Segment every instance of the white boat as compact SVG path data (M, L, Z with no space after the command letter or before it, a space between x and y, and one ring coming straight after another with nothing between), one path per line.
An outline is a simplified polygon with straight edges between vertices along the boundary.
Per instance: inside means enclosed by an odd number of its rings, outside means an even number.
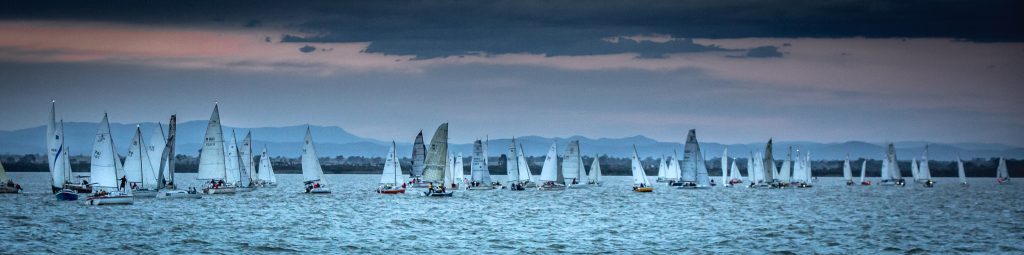
M92 189L87 180L78 180L72 181L72 172L68 152L68 148L65 144L64 128L63 121L56 122L55 113L55 101L51 101L51 109L48 123L46 137L48 153L48 164L51 175L51 190L57 199L63 201L74 201L79 199L79 193L91 193ZM10 182L5 181L3 188L0 188L0 193L10 193L20 191L20 185Z
M134 203L134 198L131 193L130 189L123 189L119 187L124 185L118 185L120 179L117 174L120 164L111 136L108 119L105 113L104 117L99 125L93 149L92 157L90 165L90 175L93 182L93 194L84 201L88 205L128 205Z
M600 164L599 160L599 156L595 155L590 169L588 179L589 177L589 184L597 186L602 186L602 176Z
M795 180L795 175L798 175L796 168L792 159L792 147L788 148L786 159L783 162L781 167L778 172L777 178L781 186L787 186L791 184L799 184L793 180Z
M658 170L657 175L656 182L669 182L669 181L666 177L668 171L668 167L667 160L664 154L662 156L659 161Z
M136 198L152 198L156 196L159 188L157 176L158 172L154 170L145 142L142 137L141 128L137 126L124 161L123 166L131 192Z
M960 182L962 186L967 186L970 184L968 184L966 175L963 162L958 155L957 157L958 177Z
M741 184L743 181L743 177L736 163L736 159L734 157L733 159L729 169L729 180L727 183L731 186L738 184Z
M545 158L541 173L540 180L543 183L537 188L540 190L565 190L564 179L560 170L559 172L558 165L557 149L555 141L553 142Z
M219 114L219 106L215 104L205 133L199 160L198 171L196 178L204 184L201 190L205 194L234 194L235 190L228 178L228 171L225 160L225 149L222 129Z
M385 161L380 181L380 186L376 191L377 193L384 194L401 194L405 193L406 180L405 175L403 175L400 163L397 157L397 151L395 142L393 141Z
M519 150L517 155L517 159L519 166L519 176L521 184L525 188L535 188L538 181L533 177L532 171L526 158L524 150L521 144L519 144Z
M678 181L681 177L681 168L677 152L673 150L673 155L669 158L668 163L668 170L666 173L666 179L670 182L674 182Z
M905 186L905 181L902 175L897 162L898 162L895 152L895 148L893 144L889 143L887 150L886 157L883 163L881 180L878 185L887 186Z
M507 176L506 185L510 190L514 191L518 191L525 190L524 183L520 179L520 165L518 161L517 152L517 146L515 142L515 138L513 137L508 149L508 153L506 156L506 178Z
M589 181L582 158L578 139L569 142L563 157L561 170L563 177L563 184L568 188L586 188Z
M862 165L860 173L860 180L861 185L871 185L871 183L870 181L865 179L866 173L866 163L867 159L862 159Z
M636 149L636 145L633 145L634 151L631 160L631 170L633 182L633 191L638 192L653 192L654 188L653 187L647 178Z
M810 158L810 153L807 151L804 157L797 156L797 159L794 164L793 177L793 183L792 185L798 188L808 188L814 186L811 184L813 180L811 163Z
M327 194L332 193L330 189L325 186L326 182L315 146L312 136L310 127L307 126L302 150L301 161L302 172L305 188L305 193L310 194Z
M928 156L928 145L925 145L924 154L921 161L918 165L918 176L921 180L917 182L922 182L924 187L933 187L935 182L932 178L930 171Z
M443 123L438 127L431 140L430 145L427 150L424 162L422 181L427 184L427 189L422 195L429 197L451 197L454 193L454 189L447 189L444 182L448 169L448 141L448 123Z
M251 131L249 131L243 140L242 144L239 148L239 152L241 169L241 175L240 188L247 188L250 190L257 188L257 174L255 170L255 164L253 160L252 140Z
M241 186L242 172L242 167L240 161L239 153L236 136L234 130L232 130L230 140L225 143L225 166L226 172L225 181L226 185L234 188L236 193L249 191L248 189Z
M844 159L843 168L843 178L848 186L850 186L854 184L853 180L851 164L849 159L849 155L847 155L845 161Z
M474 149L470 164L470 175L471 177L467 186L467 190L490 190L502 187L492 181L487 164L484 141L478 140L474 141Z
M169 123L168 135L163 146L160 153L160 160L157 164L159 174L157 184L163 184L155 198L166 199L175 199L179 198L198 199L202 197L196 188L190 187L185 190L178 189L178 185L175 182L175 168L176 162L175 158L176 130L176 115L171 115ZM160 136L161 140L163 136L162 128L158 126L156 131ZM154 139L157 139L156 134L154 134Z
M684 154L680 178L678 182L670 181L669 186L677 186L681 189L710 188L712 186L711 181L703 155L700 149L699 143L696 137L695 129L690 129L688 133L686 142L684 148Z
M1010 177L1008 173L1008 170L1005 159L1002 157L1000 157L997 169L996 178L998 184L1004 184L1009 182L1010 181Z
M267 187L277 187L276 176L273 170L273 166L266 147L264 147L261 153L258 172L258 182L260 186Z

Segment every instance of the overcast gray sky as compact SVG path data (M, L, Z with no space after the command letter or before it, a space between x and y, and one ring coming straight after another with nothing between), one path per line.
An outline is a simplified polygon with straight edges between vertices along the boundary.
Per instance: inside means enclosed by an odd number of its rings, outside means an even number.
M383 140L406 139L422 128L430 132L441 122L450 122L452 141L463 142L486 135L501 137L517 135L612 137L643 135L664 141L682 141L689 128L699 129L703 141L741 143L776 139L830 142L853 140L877 141L994 142L1024 146L1024 85L1024 23L1020 1L684 1L596 1L581 6L577 1L405 1L362 3L309 2L301 5L282 2L182 1L146 3L110 1L106 3L26 1L0 9L0 85L5 96L0 101L0 131L43 125L51 98L58 100L58 116L69 121L98 121L106 110L113 122L166 121L167 115L178 112L180 120L208 119L214 100L219 100L225 124L248 127L306 124L337 125L357 135Z

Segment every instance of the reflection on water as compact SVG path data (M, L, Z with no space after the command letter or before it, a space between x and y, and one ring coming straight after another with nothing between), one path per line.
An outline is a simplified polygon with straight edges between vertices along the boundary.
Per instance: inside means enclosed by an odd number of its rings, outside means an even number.
M658 185L654 193L631 193L629 177L609 177L604 187L561 191L460 191L451 199L426 198L413 194L387 196L374 193L377 175L328 175L333 195L303 195L300 175L279 175L281 186L228 196L207 196L199 200L138 199L133 206L89 207L73 202L57 202L49 192L47 173L9 173L26 187L26 195L0 195L0 225L4 253L191 253L195 252L236 253L311 252L402 253L479 253L486 250L501 253L609 252L664 253L851 253L1024 253L1024 184L996 185L991 178L971 179L972 187L960 187L954 178L939 178L936 188L909 187L847 187L837 178L823 178L814 188L795 190L754 190L743 188L718 188L707 190L677 190ZM179 183L194 178L194 174L178 174Z

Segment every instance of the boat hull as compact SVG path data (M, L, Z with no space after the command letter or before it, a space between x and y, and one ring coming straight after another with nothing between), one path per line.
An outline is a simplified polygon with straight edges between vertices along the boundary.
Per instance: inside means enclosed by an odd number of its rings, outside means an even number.
M5 194L13 194L20 193L20 189L19 189L16 187L3 186L1 187L0 188L0 193Z
M467 187L467 190L492 190L497 189L501 186L470 186L472 187Z
M137 198L153 198L157 196L158 191L156 190L132 190L132 195Z
M163 199L199 199L203 197L198 193L190 193L186 191L182 190L164 190L157 194L156 198Z
M318 188L316 188L310 189L305 192L308 194L328 194L332 193L330 189L322 187Z
M403 194L405 193L405 189L377 189L376 192L382 194Z
M77 201L80 197L78 193L72 190L62 190L62 191L55 194L55 198L59 201Z
M654 188L652 187L634 187L633 191L636 192L645 193L649 192L653 192L654 190Z
M566 188L571 189L583 189L588 188L589 185L577 184L572 184L574 185L570 185L566 186Z
M108 196L90 197L85 200L87 205L93 205L97 206L104 205L130 205L134 204L134 197L129 195L120 195L116 196Z
M92 193L92 188L88 186L79 185L73 184L65 184L63 189L68 189L73 190L76 192L80 194L87 194Z
M453 191L443 192L437 192L427 191L423 193L423 195L429 197L452 197L454 193Z
M556 191L563 190L567 187L560 185L543 185L536 188L539 190L552 191Z
M234 187L221 187L219 188L205 188L202 190L203 194L211 195L218 194L233 194L236 192Z

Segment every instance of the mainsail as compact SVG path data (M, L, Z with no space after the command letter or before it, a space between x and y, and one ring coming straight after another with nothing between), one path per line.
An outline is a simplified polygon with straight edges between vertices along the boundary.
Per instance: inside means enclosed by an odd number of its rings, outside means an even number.
M730 172L729 177L730 180L742 180L743 177L736 163L735 157L732 161L729 172Z
M852 173L851 165L850 163L849 156L848 154L845 160L844 159L843 168L843 179L847 181L852 181L853 178Z
M474 148L473 155L471 159L471 180L485 185L490 185L492 182L487 165L484 154L484 146L482 140L476 140L474 143Z
M666 180L679 181L681 174L681 169L677 153L673 150L673 155L669 161L668 166L668 170L666 174Z
M517 151L516 146L515 139L514 136L508 150L508 154L505 156L506 170L506 175L509 185L519 182L519 167L517 155Z
M586 180L582 180L579 178L585 178L585 171L582 171L583 166L579 149L579 141L570 141L566 148L566 150L562 160L562 174L564 178L564 184L569 185L573 184L574 181L581 184L586 184Z
M412 159L412 169L410 174L413 178L417 178L422 176L424 171L425 150L422 129L415 138L415 142L413 146Z
M921 161L919 165L919 177L923 180L930 180L932 179L930 171L928 156L928 146L926 145L924 150L924 154Z
M58 126L55 116L55 101L51 101L51 109L48 120L46 133L47 157L48 164L51 174L52 187L56 190L62 188L64 183L69 180L71 170L63 162L67 160L66 151L67 150L64 146L63 125Z
M318 181L321 185L325 184L322 168L320 164L318 155L315 149L315 144L314 144L310 128L307 125L307 130L305 135L301 158L301 164L303 177L304 181Z
M681 172L680 181L685 182L697 182L697 178L699 165L698 162L702 162L699 147L695 135L695 129L689 130L684 148L684 154Z
M209 121L200 155L198 170L196 179L201 180L225 180L226 176L225 153L223 135L220 120L218 107L216 104Z
M781 168L779 171L779 180L784 183L788 183L792 181L792 180L796 178L797 172L796 167L793 166L792 157L792 147L789 147L786 158L783 163Z
M720 159L721 162L720 167L722 175L721 183L724 185L724 184L728 183L728 172L729 174L728 167L728 150L729 149L725 148L722 155Z
M662 180L666 179L667 175L668 167L667 160L663 154L659 161L658 169L657 174L657 178L658 180Z
M241 179L241 183L243 187L247 187L251 186L253 180L256 175L252 152L252 143L251 132L247 132L245 137L239 150L239 154L240 158L242 178Z
M772 139L770 139L766 145L761 166L763 173L763 180L770 183L776 181L775 173L777 172L774 162L772 147Z
M151 168L156 172L158 177L166 175L161 171L166 171L167 167L167 161L163 156L167 141L163 133L162 124L157 123L148 140L146 140L146 150L149 157ZM163 186L159 182L158 185Z
M959 181L962 183L967 183L967 180L965 172L964 165L962 161L958 155L957 160L958 173Z
M866 172L866 163L867 159L863 159L862 161L862 165L860 175L860 181L862 184L865 180Z
M898 165L898 161L896 157L896 151L894 146L891 142L888 147L887 156L890 176L882 176L891 179L902 179L902 175Z
M232 130L231 140L227 143L227 150L225 154L225 159L226 175L225 182L232 184L239 184L241 177L241 168L239 154L234 130Z
M997 179L1004 180L1004 181L1009 179L1010 177L1008 173L1008 170L1005 159L1002 157L1000 157L997 169Z
M520 143L518 154L516 155L518 165L519 173L519 180L525 182L535 182L527 160L524 154L523 148Z
M264 182L268 182L272 183L277 182L273 172L272 163L268 154L265 146L263 150L262 150L259 164L260 164L258 171L258 179Z
M596 154L594 157L594 161L592 162L589 174L590 183L594 183L597 184L601 183L602 174L601 173L601 169L600 165L599 158Z
M447 141L448 135L448 123L442 123L437 129L432 138L425 157L423 173L423 181L429 182L440 183L444 180L447 161L448 149L448 145Z

